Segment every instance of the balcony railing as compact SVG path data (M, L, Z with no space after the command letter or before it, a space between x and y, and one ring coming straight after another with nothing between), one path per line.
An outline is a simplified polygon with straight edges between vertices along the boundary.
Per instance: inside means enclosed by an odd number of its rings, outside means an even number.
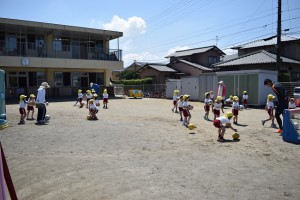
M77 59L100 60L118 61L122 61L122 50L116 49L110 49L91 47L71 45L63 45L55 46L39 45L36 43L22 42L18 42L13 47L5 44L5 41L0 41L0 56L16 56L37 57L54 58Z

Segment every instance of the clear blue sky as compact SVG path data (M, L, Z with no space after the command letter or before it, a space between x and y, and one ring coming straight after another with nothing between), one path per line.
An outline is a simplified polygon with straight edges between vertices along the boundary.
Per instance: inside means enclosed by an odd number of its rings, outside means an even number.
M0 17L68 25L120 31L125 34L119 41L120 47L123 51L124 68L130 65L134 60L150 62L166 62L164 57L175 50L203 47L204 46L216 45L226 53L231 55L233 51L227 48L236 44L243 43L257 39L271 36L276 34L277 24L277 0L146 0L117 0L113 1L93 0L78 1L64 0L0 0ZM283 33L298 37L300 34L300 0L282 0L282 29L289 29L289 31L283 31ZM111 48L117 48L117 41L111 41Z

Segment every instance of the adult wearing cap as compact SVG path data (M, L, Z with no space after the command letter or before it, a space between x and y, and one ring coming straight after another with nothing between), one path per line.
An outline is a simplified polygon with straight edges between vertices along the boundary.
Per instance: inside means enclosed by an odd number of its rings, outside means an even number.
M273 83L272 80L268 79L265 79L264 81L264 85L268 87L271 87L275 94L276 94L278 102L277 105L275 112L275 117L279 127L279 129L274 132L276 132L281 134L283 132L283 128L282 121L280 117L283 113L284 109L288 109L289 100L285 89L283 85L277 82Z
M226 95L226 86L225 86L223 81L222 80L218 82L217 95L217 96L221 96L222 98L222 102L221 100L222 104L222 108L224 108L224 103Z
M47 121L45 119L46 113L46 105L47 103L45 99L46 93L46 88L50 88L49 84L47 82L43 82L38 89L38 91L36 101L36 106L38 109L37 120L37 124L43 124Z

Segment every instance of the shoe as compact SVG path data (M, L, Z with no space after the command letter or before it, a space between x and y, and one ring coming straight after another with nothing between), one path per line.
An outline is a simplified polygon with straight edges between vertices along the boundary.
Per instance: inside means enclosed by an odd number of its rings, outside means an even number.
M280 133L279 134L283 133L283 130L282 129L278 129L274 132L276 133Z
M226 140L222 137L218 137L218 140L216 141L220 142L224 142Z
M172 109L172 112L174 112L174 109Z
M176 109L175 113L179 113Z
M183 121L183 119L180 119L180 121Z
M261 120L262 126L264 126L265 122L264 120Z
M276 124L271 124L270 128L271 127L272 128L276 128Z

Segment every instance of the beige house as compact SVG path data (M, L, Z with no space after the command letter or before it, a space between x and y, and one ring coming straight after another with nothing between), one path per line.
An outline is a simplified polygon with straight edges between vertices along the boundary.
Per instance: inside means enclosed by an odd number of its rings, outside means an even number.
M110 41L122 37L124 33L113 31L64 25L45 23L12 19L0 18L0 68L6 72L6 79L5 81L7 97L18 95L22 93L28 94L34 92L41 82L48 81L51 87L47 95L52 96L66 96L73 95L80 88L84 90L88 88L90 82L96 83L104 87L109 85L112 71L123 69L122 52L120 49L110 49Z
M146 65L139 69L137 72L139 74L140 78L148 78L146 77L152 78L152 83L155 84L165 84L165 81L168 79L173 78L173 77L176 72L177 71L165 65L159 64L146 64Z
M170 64L169 62L168 66L174 69L178 72L177 74L181 76L195 76L203 73L204 72L209 72L212 70L211 67L214 64L220 61L220 57L226 54L217 47L213 45L211 46L204 47L198 48L185 50L177 51L165 57L170 59Z

